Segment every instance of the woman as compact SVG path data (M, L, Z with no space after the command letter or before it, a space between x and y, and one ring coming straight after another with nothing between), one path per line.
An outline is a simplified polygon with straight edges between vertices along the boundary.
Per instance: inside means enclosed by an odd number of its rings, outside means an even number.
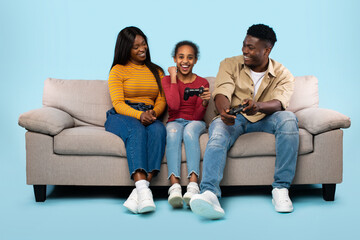
M206 131L206 125L203 119L210 98L209 85L207 80L193 73L192 70L198 59L199 51L197 45L189 41L182 41L177 44L174 49L173 56L176 67L169 67L170 76L165 76L162 80L162 84L165 94L168 106L169 116L168 122L166 126L167 134L166 157L167 161L169 178L172 185L169 189L169 193L168 202L175 208L183 207L183 199L188 206L190 200L193 195L199 193L199 188L197 183L199 174L200 154L199 136ZM185 148L189 182L186 193L182 196L180 182L181 152L182 142L184 142ZM184 94L191 89L193 94ZM204 91L196 91L201 88Z
M123 140L125 144L130 174L135 183L135 187L124 204L127 209L134 213L144 213L154 211L156 207L155 206L149 184L152 178L160 169L160 165L164 155L166 138L166 131L162 122L156 119L163 113L166 106L165 97L161 85L161 79L163 76L163 72L162 68L151 62L150 54L146 36L139 28L133 27L127 27L118 34L115 50L114 59L110 72L108 82L113 108L107 112L107 119L105 125L105 130L117 135Z

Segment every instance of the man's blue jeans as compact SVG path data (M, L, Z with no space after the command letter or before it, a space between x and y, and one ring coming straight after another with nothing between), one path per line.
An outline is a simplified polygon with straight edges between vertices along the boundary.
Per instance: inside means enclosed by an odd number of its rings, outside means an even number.
M120 114L117 114L114 107L107 112L107 119L105 123L105 129L110 132L118 136L123 140L125 144L130 176L132 177L136 170L142 170L147 173L154 172L156 174L160 169L161 162L164 156L166 139L166 130L164 124L158 120L147 126L142 125L138 119Z
M299 142L299 133L296 116L292 112L286 111L279 111L267 116L258 122L253 123L247 120L242 114L238 114L235 120L235 124L231 126L226 126L220 118L215 119L211 124L209 130L209 140L206 149L203 161L203 168L201 186L201 192L209 190L219 197L221 196L221 192L219 184L223 177L223 173L225 166L228 151L240 135L251 132L267 132L275 135L276 147L276 153L275 170L273 188L289 188L295 174L298 150Z
M166 126L167 136L166 151L166 155L168 170L168 178L172 175L180 179L181 160L182 142L184 142L185 147L187 167L188 173L188 179L193 172L199 177L200 152L200 148L199 139L200 135L206 131L206 125L204 121L191 121L180 118L170 122L168 122Z

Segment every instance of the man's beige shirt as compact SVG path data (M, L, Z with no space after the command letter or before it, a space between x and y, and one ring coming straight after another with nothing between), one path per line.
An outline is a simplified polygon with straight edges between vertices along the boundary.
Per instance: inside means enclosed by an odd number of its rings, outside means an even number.
M281 64L269 58L269 65L259 88L254 98L254 91L254 85L251 77L250 68L244 65L244 57L242 55L228 58L227 58L220 63L219 71L215 81L215 89L212 94L214 99L217 94L225 95L231 103L231 107L234 107L242 103L243 100L248 99L252 99L257 102L264 102L276 99L281 102L283 109L287 109L294 87L294 78L290 71ZM259 112L252 116L248 116L242 113L249 121L254 122L259 121L267 115Z

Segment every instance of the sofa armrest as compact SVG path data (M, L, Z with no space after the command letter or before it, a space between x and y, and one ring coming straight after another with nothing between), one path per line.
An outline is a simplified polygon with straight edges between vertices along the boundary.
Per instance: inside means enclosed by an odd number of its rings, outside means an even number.
M317 134L335 129L346 128L350 127L351 123L350 118L340 113L333 110L327 109L318 108L308 108L300 110L295 113L298 119L299 123L299 127L305 129L312 134Z
M69 114L61 110L51 107L43 107L43 108L32 110L28 112L21 114L18 121L18 124L23 127L30 131L51 135L53 136L56 135L64 129L72 127L75 125L74 120Z

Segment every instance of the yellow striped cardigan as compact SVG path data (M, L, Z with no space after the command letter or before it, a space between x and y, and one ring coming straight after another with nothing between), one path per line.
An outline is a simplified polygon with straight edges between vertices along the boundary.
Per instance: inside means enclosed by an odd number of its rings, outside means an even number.
M108 82L112 104L118 114L120 114L140 119L142 112L134 109L125 103L126 99L132 103L144 103L147 105L153 105L156 116L160 116L166 108L166 102L164 93L160 94L160 92L155 77L146 65L137 65L130 62L125 65L120 65L118 64L113 67L110 72ZM162 71L160 74L160 78L164 77Z

